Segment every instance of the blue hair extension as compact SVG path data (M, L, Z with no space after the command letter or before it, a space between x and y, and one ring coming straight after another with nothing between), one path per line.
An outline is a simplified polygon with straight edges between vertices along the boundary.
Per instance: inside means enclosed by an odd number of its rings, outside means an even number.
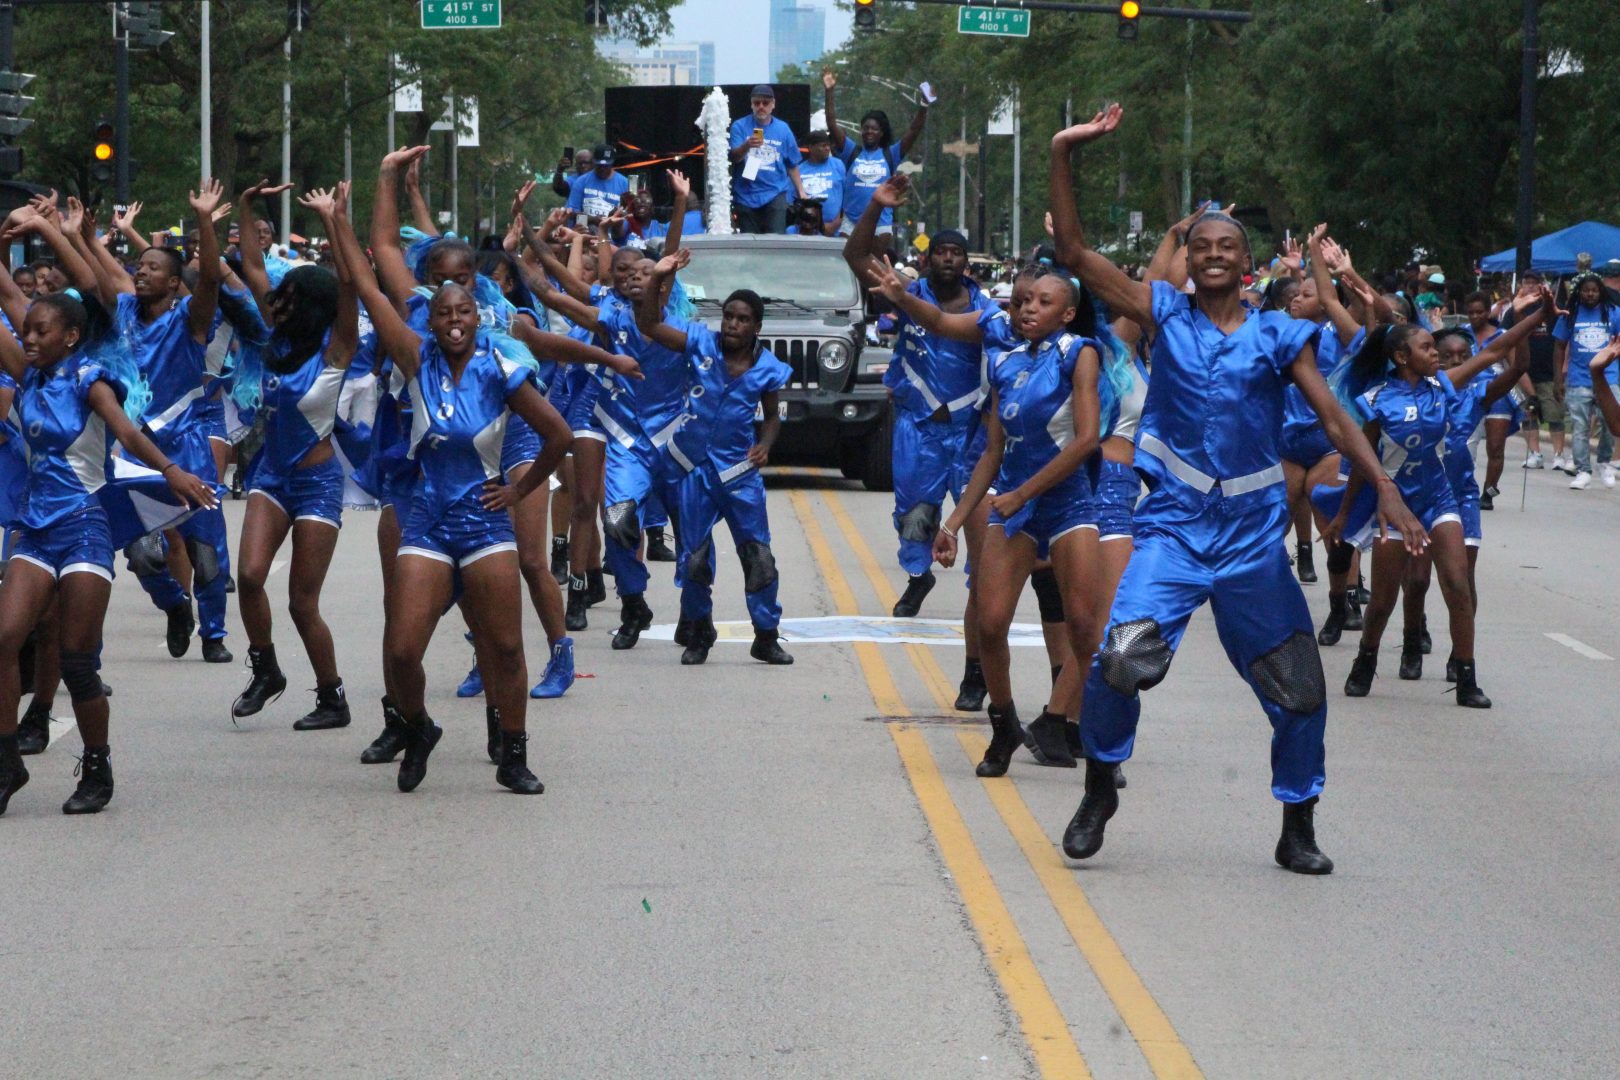
M691 322L695 316L695 307L678 275L674 277L667 308L670 316L681 322Z
M510 327L517 310L505 297L496 283L485 275L478 274L475 281L473 295L479 311L480 337L487 338L487 344L507 359L514 361L538 374L540 370L540 363L527 346L510 333ZM437 290L424 286L418 286L414 291L430 303ZM426 333L426 322L419 328Z
M148 382L139 368L131 341L125 333L112 332L104 334L85 345L82 354L86 360L103 368L124 387L125 393L122 404L126 416L138 424L152 397Z
M404 253L405 264L412 272L418 282L426 283L427 266L431 250L442 240L462 239L452 231L438 236L430 236L414 228L407 226L400 229L401 238L409 241Z

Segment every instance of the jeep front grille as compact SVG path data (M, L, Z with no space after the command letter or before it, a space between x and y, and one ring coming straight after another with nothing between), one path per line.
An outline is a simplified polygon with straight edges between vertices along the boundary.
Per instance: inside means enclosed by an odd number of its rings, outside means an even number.
M789 389L815 390L819 387L820 371L817 355L819 346L817 339L793 338L762 338L761 342L765 348L791 367L792 373Z

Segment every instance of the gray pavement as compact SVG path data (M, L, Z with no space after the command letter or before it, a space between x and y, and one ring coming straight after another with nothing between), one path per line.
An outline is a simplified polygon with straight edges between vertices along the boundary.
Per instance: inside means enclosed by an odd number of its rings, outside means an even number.
M1394 679L1398 632L1386 636L1384 671L1364 702L1337 696L1355 643L1324 651L1330 689L1329 786L1318 813L1318 837L1339 868L1329 879L1295 878L1270 863L1279 814L1267 791L1267 726L1200 615L1164 684L1150 693L1122 807L1096 860L1052 874L1055 841L1079 797L1079 774L1016 758L1007 783L974 779L970 754L986 728L968 717L941 723L925 655L955 684L960 646L798 644L794 668L766 669L724 643L702 669L683 669L668 641L611 653L612 609L597 608L578 649L582 678L566 698L530 709L531 758L548 791L528 800L499 790L483 754L482 703L452 697L471 656L454 616L441 626L428 660L431 711L448 730L419 792L399 795L392 767L361 767L356 757L378 728L380 620L372 515L349 514L325 600L357 720L348 730L294 734L313 684L289 620L278 618L278 646L294 690L237 730L226 713L246 674L165 655L162 617L121 572L106 634L118 792L108 812L88 820L61 817L79 738L69 730L29 766L34 778L0 821L0 964L8 996L0 1046L3 1076L1011 1077L1058 1074L1045 1051L1068 1040L1098 1078L1173 1075L1137 1042L1147 1005L1116 990L1136 976L1199 1072L1212 1077L1609 1076L1620 1053L1615 837L1620 816L1617 668L1546 635L1619 657L1620 593L1610 562L1620 491L1569 492L1559 474L1532 473L1521 515L1517 440L1480 562L1480 673L1494 710L1460 711L1440 691L1447 636L1438 589L1429 598L1436 653L1422 683ZM837 614L841 585L864 614L885 606L832 512L846 511L891 588L899 588L887 498L822 475L774 478L771 512L789 615ZM921 798L897 751L905 732L919 733L944 787ZM897 736L868 688L874 655L917 722ZM1040 649L1013 650L1024 715L1037 713L1047 679ZM746 619L729 538L722 538L717 618ZM922 614L959 615L961 576L945 573ZM1046 849L1021 849L1012 791L1046 838ZM660 622L673 621L675 595L662 569L649 596ZM946 871L968 848L988 871L987 887ZM976 929L990 894L1011 920L985 938ZM1025 948L1039 977L1009 986L1008 965ZM1070 927L1087 899L1102 927L1077 941ZM962 837L931 826L942 803L966 825ZM531 680L544 661L531 611ZM1114 967L1091 954L1106 939L1121 950ZM1039 1018L1042 1000L1060 1011L1056 1032ZM832 565L818 562L810 541L819 530ZM1306 588L1320 616L1326 584ZM233 610L231 646L246 654Z

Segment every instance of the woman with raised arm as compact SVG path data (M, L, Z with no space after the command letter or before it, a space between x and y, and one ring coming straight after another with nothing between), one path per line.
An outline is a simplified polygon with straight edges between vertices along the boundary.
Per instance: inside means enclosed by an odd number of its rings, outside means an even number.
M332 439L343 382L358 347L358 303L353 278L341 251L335 251L337 276L319 266L297 266L272 290L259 249L251 245L242 248L242 273L264 319L262 328L244 339L232 392L238 406L264 415L264 445L249 467L248 498L238 550L238 598L249 643L250 682L231 707L234 718L254 715L287 687L273 644L271 610L265 586L273 560L290 534L292 541L288 607L316 677L316 707L293 724L294 730L326 730L348 726L350 713L330 631L320 612L320 597L341 528L344 473ZM314 190L299 201L320 216L327 236L335 235L337 217L347 215L348 184L331 191ZM250 234L257 224L252 198L243 198L239 213L241 232Z
M507 356L481 322L478 300L465 286L450 280L436 288L429 305L429 329L425 335L411 329L380 288L350 225L339 219L335 236L377 333L379 349L387 353L405 384L415 410L407 452L421 470L404 511L385 632L385 660L401 719L404 750L397 781L401 792L414 790L425 776L428 758L443 733L427 714L422 660L436 624L450 604L458 581L477 650L485 665L486 692L498 723L497 782L517 793L539 794L544 787L528 768L526 752L526 671L521 628L520 571L514 529L507 509L543 485L572 441L565 424L538 389L535 363ZM500 442L510 413L520 414L544 441L534 464L515 485L503 482Z
M1192 613L1209 600L1229 658L1257 695L1273 727L1273 795L1284 804L1282 832L1275 853L1277 863L1295 872L1321 874L1333 868L1315 843L1312 812L1324 782L1325 683L1307 605L1281 545L1289 517L1278 445L1285 387L1298 384L1337 448L1371 474L1378 461L1319 373L1310 341L1315 325L1244 307L1241 282L1253 259L1243 227L1226 214L1204 213L1187 231L1188 267L1195 291L1191 297L1161 282L1135 282L1087 245L1072 199L1052 199L1059 259L1117 315L1132 319L1153 335L1152 372L1140 420L1135 467L1149 488L1135 515L1136 548L1113 602L1109 627L1085 685L1080 729L1087 759L1084 796L1063 836L1064 851L1074 859L1090 858L1102 847L1106 825L1120 804L1111 765L1130 756L1140 712L1140 692L1162 681ZM1085 123L1059 132L1051 141L1050 191L1072 191L1071 150L1109 134L1123 118L1114 104ZM1379 521L1396 525L1415 552L1426 539L1391 483L1380 483Z
M109 434L133 456L164 475L171 491L188 506L215 506L212 486L173 463L125 414L126 378L138 378L120 336L105 334L109 318L93 298L83 303L63 293L38 299L27 312L20 341L0 326L0 363L18 385L18 409L30 452L27 484L0 595L0 814L29 778L18 745L19 653L28 634L60 596L61 677L68 687L84 747L76 790L61 808L65 814L97 813L110 803L114 784L109 754L107 701L98 669L104 619L114 573L114 549L108 515L96 497L112 471Z

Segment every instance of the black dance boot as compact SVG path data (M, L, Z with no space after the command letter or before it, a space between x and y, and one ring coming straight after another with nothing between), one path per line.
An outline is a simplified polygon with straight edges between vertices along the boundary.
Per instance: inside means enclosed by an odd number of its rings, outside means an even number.
M205 638L202 642L202 658L206 663L221 664L226 664L234 661L234 656L224 644L224 638Z
M559 585L567 586L569 580L568 562L569 558L569 544L566 536L552 536L550 572Z
M487 736L486 751L491 763L499 766L501 762L500 752L501 742L500 717L498 709L491 705L486 705L486 732Z
M397 784L400 792L410 792L416 789L425 777L428 759L437 743L442 737L443 731L425 712L413 721L406 720L406 743L397 778Z
M1365 602L1358 599L1356 594L1353 592L1347 595L1347 610L1344 625L1344 629L1351 631L1360 631L1364 626L1363 606Z
M763 630L756 628L754 641L750 649L750 654L752 658L773 666L791 665L794 661L793 657L780 647L779 634L777 629Z
M527 768L526 757L527 734L523 732L511 733L502 731L499 737L499 759L496 777L498 783L516 793L530 795L544 793L544 784Z
M385 722L383 730L371 744L363 751L360 759L363 764L389 763L406 748L407 740L407 730L403 716L391 699L385 696L381 700Z
M1308 542L1296 544L1296 563L1298 579L1303 584L1317 583L1318 578L1314 566L1312 544Z
M1351 697L1367 697L1376 674L1378 655L1375 650L1359 650L1345 684L1345 695Z
M1317 636L1318 644L1325 647L1335 645L1341 640L1348 612L1348 598L1343 594L1329 594L1329 613Z
M1317 848L1314 832L1313 813L1318 797L1313 797L1302 802L1283 804L1283 827L1274 855L1278 865L1295 873L1313 875L1323 875L1332 873L1334 863Z
M1371 602L1370 591L1366 588L1364 575L1358 575L1357 581L1351 592L1352 600L1358 608L1364 607Z
M1051 767L1074 768L1077 764L1076 758L1070 750L1066 736L1067 721L1061 716L1044 709L1040 714L1025 730L1024 743L1038 764Z
M1458 680L1458 674L1457 661L1454 656L1449 658L1446 663L1445 674L1445 681L1449 683L1456 683Z
M565 627L570 632L579 632L588 628L588 618L587 614L589 606L587 582L583 578L571 577L568 582Z
M29 756L43 753L49 744L50 738L49 726L52 720L49 709L35 699L30 705L20 720L17 735L21 756Z
M28 782L30 776L23 762L19 748L18 736L15 734L7 736L0 736L0 815L4 814L10 798Z
M954 704L954 708L959 711L978 712L983 708L987 694L987 689L980 660L970 657L965 660L964 674L959 687L959 694Z
M293 726L296 731L327 730L349 726L351 717L343 685L341 681L329 687L317 687L317 699L315 709L295 722Z
M251 672L250 683L232 704L232 716L240 718L256 714L270 701L276 699L286 690L287 681L277 662L274 646L267 646L262 650L250 647L248 655Z
M988 712L993 734L982 760L975 769L978 777L1000 777L1006 773L1012 756L1025 737L1014 704L1009 703L1005 710L990 705Z
M1428 628L1426 613L1421 618L1419 635L1422 655L1430 655L1432 651L1432 639Z
M175 658L183 657L189 650L192 635L196 628L196 624L192 609L191 597L187 596L185 600L166 610L167 620L166 643L171 656Z
M653 614L641 593L622 597L621 624L612 637L611 648L617 652L633 648L638 642L640 633L652 626Z
M1457 660L1456 700L1458 705L1469 708L1486 709L1491 707L1491 701L1478 686L1475 660Z
M673 633L673 643L684 648L691 644L691 632L698 621L684 617L679 618Z
M62 813L69 815L74 815L98 813L107 806L113 796L114 782L109 759L109 747L103 746L94 748L86 747L75 769L75 775L80 778L74 794L62 805Z
M589 607L606 601L607 596L603 569L587 569L586 576L587 587L586 602Z
M1421 679L1423 667L1423 652L1420 631L1406 631L1403 636L1403 642L1398 673L1400 679L1409 681Z
M646 531L646 561L651 562L671 563L677 560L675 554L666 541L664 527L648 527Z
M917 615L924 600L936 583L936 578L929 569L922 573L909 577L907 587L894 606L892 616L899 618L911 618Z
M1084 795L1063 836L1062 844L1065 854L1072 859L1081 860L1091 857L1102 847L1106 824L1119 808L1118 787L1112 763L1100 762L1087 759L1085 776Z
M679 662L684 666L695 666L704 664L713 645L717 639L717 633L709 616L701 619L689 621L685 634L684 649Z

